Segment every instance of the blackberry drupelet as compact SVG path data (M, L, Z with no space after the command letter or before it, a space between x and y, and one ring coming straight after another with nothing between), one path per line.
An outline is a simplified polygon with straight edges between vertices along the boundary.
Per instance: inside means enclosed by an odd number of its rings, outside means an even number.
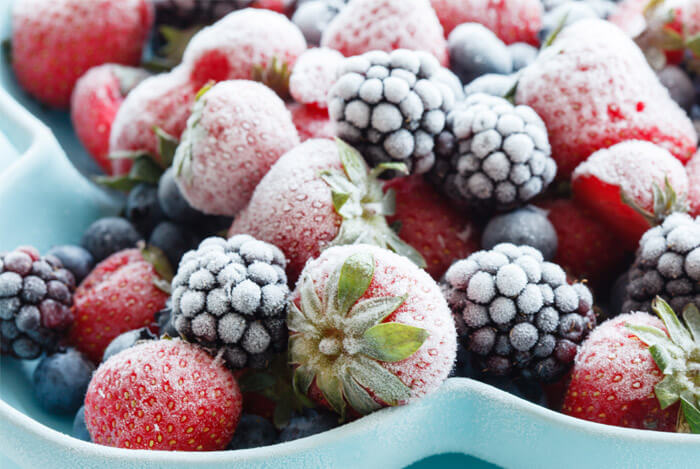
M406 164L411 173L425 173L433 166L435 159L434 149L436 136L444 130L446 115L454 107L455 97L449 86L433 76L441 69L438 61L429 53L400 49L390 52L374 51L346 59L339 69L337 80L329 92L328 107L330 116L337 124L337 133L339 137L353 144L372 166L388 162L401 162Z
M681 213L675 213L666 218L662 224L651 229L642 236L634 263L629 273L625 299L622 308L622 313L637 311L651 312L651 302L658 295L668 302L675 311L682 311L684 307L691 303L700 308L700 220Z
M210 24L221 18L232 11L248 7L254 0L153 0L156 14L155 21L157 26L164 25L182 28L189 27L195 25L203 25Z
M35 359L44 351L50 352L55 350L58 341L72 323L73 317L71 310L75 281L73 274L63 267L59 259L53 256L40 257L38 252L34 248L22 247L8 253L0 253L0 346L2 354L7 354L23 359Z
M172 320L178 333L187 340L196 342L215 353L221 351L226 362L233 368L251 367L256 368L265 368L273 355L286 349L287 341L286 315L289 292L285 270L286 261L282 252L275 246L255 239L247 235L237 235L228 240L214 237L205 239L198 248L184 255L172 283Z
M552 181L556 173L556 163L551 157L551 150L544 123L531 107L522 105L514 106L503 98L477 93L469 96L448 114L446 129L438 138L438 159L431 174L432 181L459 206L464 206L483 213L508 210L523 205L542 192Z
M452 265L442 281L443 292L452 310L460 339L486 373L493 375L520 375L524 378L551 383L561 377L572 365L578 346L596 324L592 296L587 287L579 283L568 285L564 270L556 264L543 261L542 253L531 247L502 243L487 251L480 251Z

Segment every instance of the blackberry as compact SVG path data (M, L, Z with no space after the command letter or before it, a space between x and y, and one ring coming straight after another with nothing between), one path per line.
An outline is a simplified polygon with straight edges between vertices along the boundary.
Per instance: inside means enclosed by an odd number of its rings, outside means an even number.
M340 138L352 143L373 166L389 162L403 162L411 173L425 173L433 166L435 159L434 153L435 137L443 131L447 114L454 105L455 99L451 88L433 76L442 68L434 57L424 52L400 49L390 52L374 51L346 59L339 69L338 78L329 93L328 106L330 116L337 124L337 133Z
M572 365L578 346L595 326L596 318L592 308L593 298L587 287L579 283L568 285L564 270L556 264L543 261L542 253L531 247L502 243L487 251L479 251L451 266L442 282L443 292L452 311L460 339L487 374L499 376L516 376L532 381L551 382L561 377Z
M204 25L212 23L229 13L238 9L247 8L254 0L153 0L156 15L155 20L155 25L164 25L182 28L189 27L195 25Z
M2 354L7 354L23 359L35 359L44 351L50 352L55 350L58 341L72 323L73 317L71 310L75 281L73 274L63 267L59 259L54 256L41 257L34 248L20 248L8 253L0 253L0 346Z
M57 257L61 261L63 266L73 274L75 278L76 284L80 284L85 277L93 270L95 263L92 254L81 246L71 245L62 245L51 248L46 254Z
M652 312L651 302L657 295L667 301L675 311L682 311L684 307L691 303L700 308L700 219L694 219L687 214L676 213L667 217L663 223L647 231L641 238L634 263L629 273L625 299L622 308L622 313L637 311Z
M523 205L542 192L552 181L556 173L556 163L550 156L551 150L544 123L531 107L522 105L514 106L503 98L477 93L469 96L458 106L448 114L446 130L438 137L438 158L430 177L440 190L458 205L468 207L479 212L504 211Z
M198 248L184 255L172 283L172 320L178 333L187 340L198 343L216 353L220 351L231 368L251 367L256 368L265 368L275 353L285 350L287 341L286 315L289 292L285 270L286 261L281 251L275 246L255 239L247 235L237 235L228 240L214 237L205 239Z

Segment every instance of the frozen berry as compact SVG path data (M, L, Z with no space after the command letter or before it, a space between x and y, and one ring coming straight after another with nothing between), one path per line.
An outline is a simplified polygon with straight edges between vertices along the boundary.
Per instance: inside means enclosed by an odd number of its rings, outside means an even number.
M452 70L465 84L480 76L489 73L508 74L513 71L512 59L506 46L495 34L482 25L475 23L467 23L459 26L450 33L448 40L448 47L450 59L450 66Z
M78 411L77 411L73 421L71 436L82 441L91 442L91 438L85 422L85 408L83 404Z
M157 338L149 329L144 327L145 328L136 329L122 333L111 341L103 353L102 362L107 361L110 357L119 353L122 351L135 345L141 341L152 340Z
M295 440L333 429L338 426L338 417L332 413L321 409L305 409L302 413L293 417L288 424L282 431L279 436L279 442L285 442Z
M122 250L135 247L137 243L142 237L133 225L127 219L116 217L106 217L98 220L91 224L85 232L82 239L82 244L92 255L96 262L100 262L111 255Z
M94 266L95 262L92 254L83 247L75 245L62 245L51 248L46 254L57 257L62 262L63 266L73 274L75 279L77 285L90 273Z
M139 184L130 191L126 201L125 214L126 217L140 233L143 237L148 237L158 223L165 220L166 216L160 206L157 187L147 184Z
M268 420L257 415L249 414L242 414L238 424L233 438L226 449L234 450L254 448L271 445L277 442L278 436L275 426Z
M68 349L45 357L41 359L33 374L34 395L41 406L46 410L52 413L60 414L76 412L83 403L83 399L95 367L88 359L75 349Z
M529 205L512 212L494 217L490 220L484 229L481 242L482 248L488 250L501 243L507 243L532 246L541 252L545 260L552 260L557 251L557 233L543 210Z

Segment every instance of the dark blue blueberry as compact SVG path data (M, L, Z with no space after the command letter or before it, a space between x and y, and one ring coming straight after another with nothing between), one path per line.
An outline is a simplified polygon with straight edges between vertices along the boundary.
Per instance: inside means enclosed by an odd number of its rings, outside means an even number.
M145 237L149 236L152 231L158 223L165 220L166 216L159 203L157 187L149 184L139 184L131 190L126 201L125 216L137 229Z
M465 95L467 96L478 93L483 93L494 96L505 97L513 88L517 81L517 75L486 74L475 79L467 85L465 87Z
M158 188L158 198L162 209L169 219L182 223L196 223L203 217L202 213L195 209L189 204L180 191L175 181L173 168L169 168L161 177Z
M52 255L58 258L66 269L73 273L77 284L79 283L93 270L95 262L92 254L83 247L75 245L63 245L53 247L48 251L47 255Z
M522 69L534 62L538 54L538 49L526 43L518 42L520 43L515 43L508 46L508 50L511 56L514 72Z
M315 0L299 3L295 12L292 17L292 22L298 26L305 38L309 46L318 46L323 32L328 25L335 17L343 7L345 2L341 0Z
M78 439L88 442L91 442L91 438L85 423L85 417L84 413L85 409L83 404L78 410L74 418L71 436Z
M103 353L102 362L106 361L111 357L135 345L137 342L147 340L153 340L157 338L148 328L144 327L145 328L136 329L122 333L112 340Z
M329 430L338 426L338 415L321 409L305 409L301 415L297 415L292 418L287 426L281 431L279 441L284 442L291 441L306 437Z
M186 227L182 225L168 221L160 223L153 231L149 239L149 244L159 248L165 253L174 269L178 266L180 259L184 253L196 247L197 240L194 234Z
M75 349L68 349L42 358L35 370L33 376L34 394L40 405L49 412L60 414L76 412L83 403L83 399L95 367L89 360Z
M588 18L598 18L596 11L585 2L577 1L569 1L557 6L543 16L542 21L542 27L539 33L539 39L543 42L547 39L552 32L556 30L565 17L564 25L568 26L580 20Z
M513 68L511 57L505 44L492 32L482 25L474 23L465 23L454 29L450 34L448 40L448 48L450 59L450 66L453 72L460 78L463 83L468 83L480 76L488 73L505 74L511 73Z
M142 237L133 225L127 219L116 217L108 217L97 220L85 232L81 243L92 255L96 262L100 262L111 255L119 251L129 248L135 247L137 243Z
M658 72L658 77L660 81L668 90L671 97L680 107L689 112L696 100L696 91L693 82L686 72L679 67L675 66L668 66Z
M234 450L254 448L271 445L277 443L277 431L272 423L266 419L257 415L247 414L242 414L237 426L232 440L229 444L227 449Z
M499 243L511 243L517 245L528 245L540 250L546 260L551 260L556 253L558 241L556 231L544 212L540 209L532 206L527 206L511 212L493 217L485 227L481 240L483 249L491 249Z

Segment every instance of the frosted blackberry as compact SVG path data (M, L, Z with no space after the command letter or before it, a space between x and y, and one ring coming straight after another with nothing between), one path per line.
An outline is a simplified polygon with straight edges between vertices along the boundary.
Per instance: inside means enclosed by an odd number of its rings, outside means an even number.
M530 107L522 105L514 106L503 98L479 93L469 96L447 115L446 129L438 138L438 158L430 178L449 197L459 205L471 208L481 212L504 211L523 205L545 190L556 174L556 163L551 157L551 151L544 122Z
M691 303L700 308L700 220L681 213L675 213L666 218L662 224L651 229L642 236L634 263L629 273L625 299L622 308L622 313L637 311L651 312L651 301L658 295L668 302L675 311L682 311L685 306Z
M466 348L471 351L481 369L488 374L500 376L519 374L524 378L547 382L556 381L572 366L578 346L595 326L596 318L592 309L593 299L587 287L580 283L568 284L564 270L556 264L543 261L542 253L531 247L502 243L487 251L479 251L451 266L442 282L443 292L452 311L460 338Z
M412 173L425 173L433 166L435 159L434 149L436 136L443 131L447 113L454 107L455 97L449 86L435 76L440 69L438 61L429 53L400 49L390 52L374 51L346 59L339 69L337 80L329 92L328 107L331 118L337 123L337 133L339 137L351 143L359 150L372 166L388 162L403 162Z
M172 282L172 321L178 333L187 340L196 342L216 353L222 351L224 358L232 368L252 367L265 368L273 354L285 350L287 338L286 317L287 300L289 293L285 271L286 260L279 248L246 235L238 235L227 240L215 237L205 239L196 250L190 251L182 257L177 273Z
M44 351L51 352L55 350L59 340L72 323L73 317L71 310L75 281L73 274L63 267L61 261L55 256L40 257L38 252L32 248L20 248L8 253L0 253L0 344L1 352L22 359L35 359Z

